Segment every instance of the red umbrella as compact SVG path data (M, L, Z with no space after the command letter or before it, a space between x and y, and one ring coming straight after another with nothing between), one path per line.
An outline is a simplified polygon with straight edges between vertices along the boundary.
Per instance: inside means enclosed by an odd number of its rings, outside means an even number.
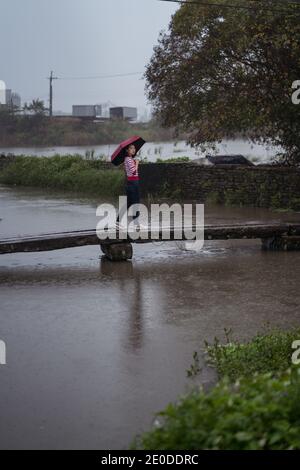
M118 166L118 165L122 164L126 156L126 147L127 147L132 144L135 146L136 150L137 153L143 145L144 145L145 141L144 139L138 136L134 136L122 142L114 152L111 157L111 161L114 165Z

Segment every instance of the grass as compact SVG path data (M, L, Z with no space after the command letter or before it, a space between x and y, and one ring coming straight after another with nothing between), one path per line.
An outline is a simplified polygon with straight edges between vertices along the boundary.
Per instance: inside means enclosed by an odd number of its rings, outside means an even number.
M116 196L123 192L124 176L122 171L103 169L103 164L102 160L86 159L79 155L62 156L57 155L53 157L33 157L17 156L13 162L4 167L0 173L0 183L5 184L26 186L58 189L98 196L107 196L111 197Z

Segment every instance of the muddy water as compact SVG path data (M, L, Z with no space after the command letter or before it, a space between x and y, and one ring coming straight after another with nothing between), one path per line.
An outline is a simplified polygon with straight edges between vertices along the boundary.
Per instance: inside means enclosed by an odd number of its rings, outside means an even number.
M154 413L194 385L186 376L186 369L191 365L193 352L202 348L204 340L212 340L216 335L223 339L224 328L232 328L237 338L247 339L268 324L285 328L300 324L300 253L282 253L262 252L258 241L206 242L203 251L197 254L183 251L174 243L135 245L133 262L111 263L103 259L97 246L85 247L49 252L0 256L0 339L5 341L7 349L7 366L0 366L0 448L94 448L107 449L126 448L135 434L150 427ZM100 202L54 194L42 194L38 191L9 189L1 187L0 236L95 227L95 206ZM206 223L220 222L300 220L300 214L281 214L259 209L231 209L206 206ZM200 380L209 385L215 378L212 371L204 367Z

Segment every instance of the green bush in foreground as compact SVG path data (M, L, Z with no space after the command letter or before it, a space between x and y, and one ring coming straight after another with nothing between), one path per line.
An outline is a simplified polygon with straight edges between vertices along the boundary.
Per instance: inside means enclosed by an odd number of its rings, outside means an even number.
M53 157L32 157L20 156L16 157L14 161L2 169L0 173L0 182L6 184L11 184L35 187L51 188L78 192L98 196L116 196L123 192L124 175L122 171L103 169L103 162L100 160L87 160L79 155L75 155L63 156L57 155Z
M300 339L300 328L285 332L278 330L273 330L267 334L258 334L250 342L243 344L229 341L229 333L226 332L228 344L223 345L216 339L213 345L206 343L206 351L208 355L208 362L216 368L221 382L209 391L196 390L181 398L177 403L168 405L166 409L160 413L152 430L136 438L133 446L137 448L158 450L163 449L169 450L180 449L190 450L213 449L221 450L282 449L300 449L300 368L289 369L293 352L292 345L294 341ZM197 362L189 370L199 374Z
M241 376L250 377L255 373L277 372L286 370L291 364L291 357L293 352L292 345L293 342L300 339L300 328L295 329L288 331L273 330L267 334L258 334L250 341L246 343L232 342L222 345L217 338L212 346L206 342L206 351L208 355L208 363L216 368L219 377L228 376L231 380L235 380Z
M162 412L158 414L157 422L153 429L135 440L133 447L138 449L155 450L202 450L206 449L227 450L259 450L300 449L300 379L299 370L289 370L278 377L272 377L272 374L256 374L250 378L243 378L232 385L229 379L225 378L209 392L195 391L184 397L176 404L171 404Z

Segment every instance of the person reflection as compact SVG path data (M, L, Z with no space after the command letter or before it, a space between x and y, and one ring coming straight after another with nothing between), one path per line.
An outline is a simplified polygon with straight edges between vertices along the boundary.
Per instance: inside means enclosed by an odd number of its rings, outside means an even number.
M138 268L135 269L131 261L112 262L102 255L100 262L100 268L101 274L112 279L112 282L117 283L119 288L121 303L122 301L121 312L127 309L128 315L128 320L127 324L125 345L126 349L130 349L134 352L142 347L144 331L143 330L143 304L142 287L141 274Z

